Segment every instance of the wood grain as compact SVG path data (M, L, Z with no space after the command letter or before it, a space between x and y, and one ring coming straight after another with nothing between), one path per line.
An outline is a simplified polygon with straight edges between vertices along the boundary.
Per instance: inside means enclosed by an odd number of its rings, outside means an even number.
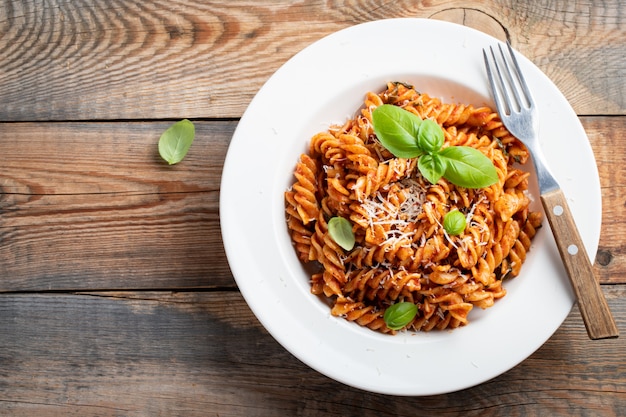
M602 226L598 251L596 255L596 261L594 265L601 282L608 283L622 283L626 282L624 277L626 269L626 217L626 184L624 180L626 176L626 144L621 133L625 127L622 118L582 117L581 120L585 129L594 153L601 183L602 200Z
M188 0L129 2L123 0L41 3L37 0L5 1L0 8L3 12L0 19L0 103L0 121L191 118L240 117L254 95L268 78L286 61L308 45L335 31L357 24L385 18L408 17L437 18L471 26L500 38L507 36L515 47L537 64L561 89L578 114L626 114L626 87L623 82L626 59L621 52L626 24L620 0L604 0L601 6L564 0L550 2L549 8L538 2L489 1L470 3L459 0L442 2L369 0L352 2L237 1L204 3Z
M236 121L196 122L197 136L188 155L180 165L170 166L160 160L156 146L158 138L170 122L36 123L18 123L0 124L2 130L10 133L11 140L0 141L0 153L3 157L3 169L0 173L0 284L0 291L234 287L222 245L218 207L222 165ZM583 121L597 158L603 194L603 224L596 271L602 283L626 283L626 250L623 237L626 229L622 178L626 177L626 145L619 134L626 129L626 122L620 118L584 117Z
M0 0L0 373L0 416L125 416L412 416L623 416L626 409L626 339L589 341L577 306L553 336L529 358L503 375L473 388L446 395L413 398L377 395L342 385L314 371L286 351L260 325L237 290L224 253L219 221L219 197L222 166L236 124L257 91L280 66L308 45L337 30L373 20L398 17L434 18L462 24L510 41L556 83L582 120L598 163L603 199L603 223L595 268L619 329L626 327L626 205L624 183L626 176L626 93L625 14L622 0L526 2L498 0L412 0L386 1L214 0L80 1ZM158 158L156 142L171 121L191 118L197 126L196 140L182 164L170 167ZM483 352L497 359L498 352Z
M564 324L549 341L528 359L508 372L482 385L451 394L423 397L396 397L369 393L337 383L309 368L281 347L259 324L237 292L98 292L78 294L0 294L0 333L13 336L0 338L0 408L13 417L38 415L55 416L81 415L100 416L251 416L414 416L417 410L428 415L506 416L561 416L582 415L619 416L626 407L626 356L626 338L589 342L579 314L575 308ZM626 325L626 307L617 300L626 296L623 286L604 289L620 326Z
M0 175L0 279L0 291L110 288L208 288L234 285L224 254L219 223L219 192L222 166L228 143L236 122L196 123L196 138L185 161L171 167L159 158L157 146L159 136L170 123L123 123L11 124L2 127L11 134L11 140L0 141L0 152L3 156L3 171Z

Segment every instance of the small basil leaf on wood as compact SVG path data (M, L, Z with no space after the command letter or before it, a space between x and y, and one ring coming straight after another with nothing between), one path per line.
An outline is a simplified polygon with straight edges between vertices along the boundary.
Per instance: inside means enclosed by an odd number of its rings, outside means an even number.
M164 131L159 140L158 147L159 153L163 159L171 165L180 162L186 155L195 137L195 127L191 121L185 119L173 124Z
M466 188L483 188L492 185L499 180L496 169L491 160L478 150L474 148L466 146L451 146L442 150L439 154L445 161L446 168L444 176L447 180L456 185Z
M466 227L466 217L458 209L454 209L445 215L443 221L443 225L444 229L449 235L453 236L458 235L464 231Z
M344 249L348 251L352 250L355 244L355 236L352 229L352 225L349 220L343 217L332 217L328 222L328 231L332 239L340 246Z
M385 311L383 318L387 327L393 330L398 330L406 326L414 319L417 314L418 309L416 304L409 302L399 302L388 307Z
M395 105L383 104L375 109L372 113L373 128L381 144L395 156L399 158L415 158L423 153L417 143L418 130L422 120L416 115Z
M441 158L439 154L434 153L432 154L427 154L420 157L418 161L418 168L420 172L427 180L435 185L444 174L446 170L445 159Z
M417 143L420 149L426 152L433 153L439 152L444 143L444 134L442 129L434 120L426 119L420 124L417 137Z

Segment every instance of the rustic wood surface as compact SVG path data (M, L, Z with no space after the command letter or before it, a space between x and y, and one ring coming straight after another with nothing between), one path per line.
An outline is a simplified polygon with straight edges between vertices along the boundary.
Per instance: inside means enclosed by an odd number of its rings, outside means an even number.
M221 239L218 208L221 170L230 139L248 103L271 74L298 51L327 34L362 22L395 17L423 17L461 23L506 40L537 64L564 93L585 127L598 164L603 196L603 222L595 268L620 331L626 330L626 140L626 9L622 0L529 2L481 1L237 1L42 1L0 1L0 320L0 416L394 416L399 415L626 416L626 336L613 340L589 341L577 307L548 342L521 364L491 381L457 393L425 397L396 397L369 393L337 383L307 367L278 344L257 321L240 294L228 266ZM196 140L183 165L170 167L160 162L155 143L172 120L192 118L197 128Z

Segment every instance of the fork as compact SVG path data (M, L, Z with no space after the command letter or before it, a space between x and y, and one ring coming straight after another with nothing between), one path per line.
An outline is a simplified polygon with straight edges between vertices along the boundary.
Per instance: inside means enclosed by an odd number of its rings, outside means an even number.
M507 40L508 60L500 44L498 57L493 47L489 47L489 53L483 48L483 55L488 79L500 118L511 134L518 138L528 149L533 159L539 184L541 201L557 245L562 260L574 291L580 312L590 339L616 338L619 334L610 310L601 289L569 208L564 194L549 170L539 144L537 108L522 73L510 43Z

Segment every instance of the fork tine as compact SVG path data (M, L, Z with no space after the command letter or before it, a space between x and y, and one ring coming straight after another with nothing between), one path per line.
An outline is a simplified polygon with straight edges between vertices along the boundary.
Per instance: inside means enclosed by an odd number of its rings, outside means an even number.
M487 53L483 48L483 52L486 70L496 106L499 112L503 115L510 114L513 110L513 108L502 76L501 71L492 47L490 47L491 61ZM497 78L497 85L496 86L496 80Z
M517 85L521 84L519 80L521 76L518 65L515 65L515 76L513 73L506 57L502 48L500 44L498 44L498 47L500 54L504 67L504 72L509 88L508 90L512 93L515 99L515 110L518 111L524 107L525 103L523 102ZM512 52L509 46L509 50L513 59L514 57ZM514 107L510 107L511 112L514 112ZM506 96L506 88L504 93ZM499 76L502 78L502 75ZM508 47L508 41L507 44Z
M517 59L509 41L506 42L506 43L513 65L514 65L516 77L524 93L526 102L530 108L534 107L534 100L520 68ZM521 106L521 100L520 103Z
M500 64L493 47L489 47L491 55L491 60L484 48L483 50L486 70L491 88L498 110L505 115L527 108L534 108L534 101L529 88L525 80L514 52L508 40L506 43L510 59L506 57L501 45L497 45L500 53Z

